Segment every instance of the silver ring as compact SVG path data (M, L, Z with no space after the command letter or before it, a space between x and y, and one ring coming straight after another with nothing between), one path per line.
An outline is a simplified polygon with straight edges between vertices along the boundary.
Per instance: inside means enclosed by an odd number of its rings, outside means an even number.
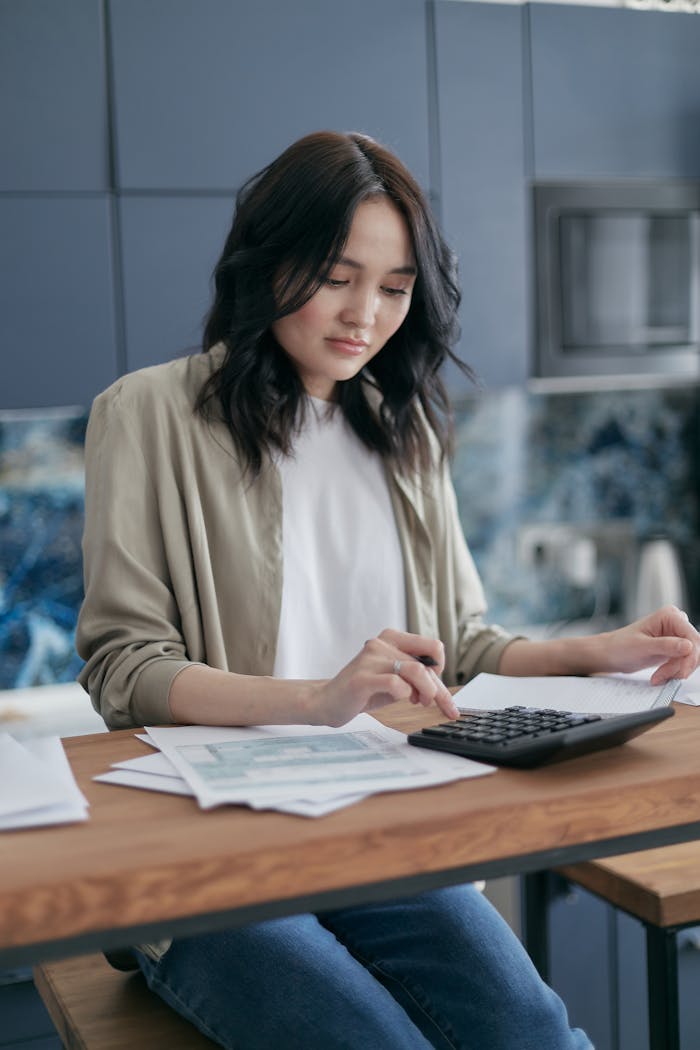
M400 676L400 672L402 661L398 659L394 661L392 668L393 673Z

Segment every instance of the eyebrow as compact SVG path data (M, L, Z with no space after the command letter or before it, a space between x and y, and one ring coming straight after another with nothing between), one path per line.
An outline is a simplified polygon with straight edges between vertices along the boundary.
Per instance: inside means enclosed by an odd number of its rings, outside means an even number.
M386 273L396 275L416 276L417 272L417 267L412 266L406 266L393 268ZM336 260L335 265L343 265L354 269L361 270L365 268L362 264L345 256L343 256Z

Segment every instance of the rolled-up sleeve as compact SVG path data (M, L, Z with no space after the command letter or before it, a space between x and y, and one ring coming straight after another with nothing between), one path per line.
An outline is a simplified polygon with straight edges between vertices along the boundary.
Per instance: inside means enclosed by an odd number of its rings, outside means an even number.
M138 410L123 403L122 388L118 384L95 399L86 434L85 524L83 542L85 595L78 622L76 643L79 654L86 662L78 679L90 694L92 703L110 728L171 721L167 698L172 679L189 664L181 631L178 608L172 588L161 526L162 500L139 437Z

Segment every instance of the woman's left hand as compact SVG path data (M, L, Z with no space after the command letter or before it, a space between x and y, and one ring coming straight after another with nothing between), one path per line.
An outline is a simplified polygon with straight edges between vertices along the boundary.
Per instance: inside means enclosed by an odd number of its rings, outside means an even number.
M602 662L607 670L630 672L657 665L651 679L651 684L660 685L671 679L688 677L700 664L700 634L690 622L686 613L674 606L669 605L624 627L598 636L604 648L604 658Z

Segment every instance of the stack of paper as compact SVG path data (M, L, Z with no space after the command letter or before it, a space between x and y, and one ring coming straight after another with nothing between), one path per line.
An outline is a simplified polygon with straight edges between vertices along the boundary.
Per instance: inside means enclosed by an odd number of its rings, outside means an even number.
M497 711L516 705L582 713L606 715L619 715L667 706L677 697L682 683L678 680L671 680L660 686L652 686L646 681L637 680L631 676L598 676L586 677L564 676L536 677L515 677L484 673L480 673L455 694L454 699L461 711L482 710Z
M77 786L59 737L42 737L30 739L20 743L7 733L0 733L0 830L12 829L85 820L88 814L88 803Z
M309 726L277 726L225 728L203 726L148 728L148 740L160 753L118 764L114 771L95 777L98 781L193 795L203 809L227 803L244 804L256 809L270 808L305 816L320 816L374 793L431 786L495 771L492 767L450 755L411 747L404 734L385 727L369 715L360 715L340 729Z

